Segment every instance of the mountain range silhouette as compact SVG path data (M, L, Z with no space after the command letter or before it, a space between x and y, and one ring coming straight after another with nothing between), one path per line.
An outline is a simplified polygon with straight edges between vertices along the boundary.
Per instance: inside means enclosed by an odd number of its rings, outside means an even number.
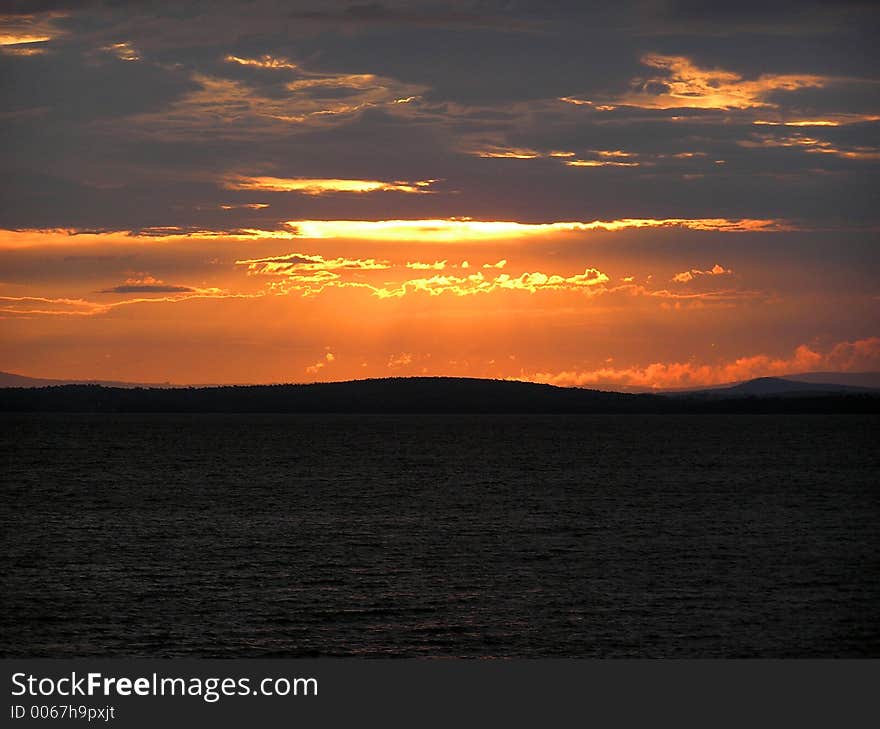
M518 381L441 377L416 377L359 380L329 383L233 386L185 387L112 387L96 384L70 384L41 387L0 387L0 412L143 412L388 413L558 414L619 413L651 413L880 412L880 390L846 385L796 382L780 378L760 378L726 388L663 394L637 394L562 387Z

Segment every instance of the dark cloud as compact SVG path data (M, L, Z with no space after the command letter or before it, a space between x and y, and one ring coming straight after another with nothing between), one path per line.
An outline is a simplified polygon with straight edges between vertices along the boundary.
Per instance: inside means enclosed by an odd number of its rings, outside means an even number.
M104 294L111 293L120 294L143 293L191 293L197 290L190 287L161 284L125 284L95 292Z
M482 3L475 13L473 3L459 3L462 9L457 9L454 2L417 7L417 3L395 5L370 2L349 4L329 9L325 8L332 3L322 3L321 9L291 10L287 16L300 20L330 24L356 25L373 24L447 27L501 27L511 29L524 29L533 25L528 18L503 11L500 3Z
M828 24L842 24L858 16L870 17L876 5L872 0L837 0L833 3L826 0L776 0L771 3L760 0L741 0L736 3L713 4L695 0L667 0L659 5L660 15L674 22L699 21L716 26L733 25L734 29L741 31L746 28L771 29L775 27L789 28L800 26L811 29L812 24L821 20Z
M29 15L53 12L60 12L74 10L97 6L101 4L98 0L7 0L3 4L0 15Z
M173 225L186 230L276 229L285 219L462 216L540 221L653 216L765 216L865 224L875 219L880 123L857 118L880 114L880 86L862 28L866 13L862 4L797 3L804 12L753 4L720 8L676 2L599 3L535 2L388 3L222 2L11 3L9 13L64 12L54 21L65 33L45 43L46 55L0 57L2 160L0 224L7 227L88 227L132 230ZM675 92L670 78L643 62L648 53L687 58L699 69L717 69L750 83L764 75L815 74L829 80L818 87L770 90L757 108L639 108L619 101L636 87L658 95ZM375 180L438 180L430 195L307 196L281 192L225 190L220 182L229 175ZM839 127L759 126L754 121L839 118ZM533 149L534 159L480 158L480 149ZM567 160L601 161L616 151L630 166L570 167ZM105 49L127 42L131 61ZM594 104L564 103L561 96ZM818 28L819 16L835 21Z
M93 49L69 42L49 55L32 57L0 56L0 78L2 82L4 113L40 110L41 125L56 129L100 119L116 119L152 109L166 107L182 95L199 87L196 81L179 69L161 67L145 62L126 62L105 53L93 55Z

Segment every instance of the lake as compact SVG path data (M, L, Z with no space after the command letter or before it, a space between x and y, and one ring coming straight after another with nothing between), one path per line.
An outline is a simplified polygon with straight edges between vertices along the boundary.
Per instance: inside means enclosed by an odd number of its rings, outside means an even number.
M857 415L497 416L95 415L2 415L0 655L19 656L264 657L361 656L370 657L880 657L880 499L878 417Z

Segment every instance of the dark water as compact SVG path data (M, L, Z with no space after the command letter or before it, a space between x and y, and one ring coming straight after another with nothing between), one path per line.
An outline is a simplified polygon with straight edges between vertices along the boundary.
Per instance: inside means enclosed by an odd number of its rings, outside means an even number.
M0 653L6 656L601 656L880 656L880 497L876 416L606 416L584 417L403 416L33 415L2 418L2 586L0 590Z

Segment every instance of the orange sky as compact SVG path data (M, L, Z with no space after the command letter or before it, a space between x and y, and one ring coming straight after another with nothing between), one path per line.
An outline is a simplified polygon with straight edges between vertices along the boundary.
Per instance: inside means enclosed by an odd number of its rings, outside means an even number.
M785 334L788 319L844 319L861 305L870 311L871 298L841 289L843 281L829 273L822 299L798 289L813 276L792 262L782 271L739 260L737 245L772 245L785 226L758 225L762 232L742 232L734 222L687 222L600 226L577 231L561 225L522 231L513 238L507 224L475 229L456 221L419 224L409 240L387 240L367 225L368 238L311 238L281 230L268 234L129 235L125 233L7 232L0 237L0 251L23 272L42 277L41 285L3 284L0 299L3 323L5 369L40 376L185 383L306 381L427 374L529 379L560 384L671 387L725 382L754 376L826 369L860 371L877 367L880 341L853 328L838 339L810 339L795 329ZM666 235L706 249L701 255L671 256L657 237ZM446 240L448 227L457 230L457 240Z
M880 89L868 39L873 17L820 5L794 19L730 6L722 33L658 4L536 13L488 5L479 13L418 2L359 17L334 4L321 12L291 4L283 24L273 3L255 0L245 13L234 3L174 12L173 5L90 5L49 13L17 6L0 14L0 140L0 370L37 377L192 383L306 382L397 375L449 375L522 379L568 385L644 388L688 387L809 371L880 371L879 213Z

